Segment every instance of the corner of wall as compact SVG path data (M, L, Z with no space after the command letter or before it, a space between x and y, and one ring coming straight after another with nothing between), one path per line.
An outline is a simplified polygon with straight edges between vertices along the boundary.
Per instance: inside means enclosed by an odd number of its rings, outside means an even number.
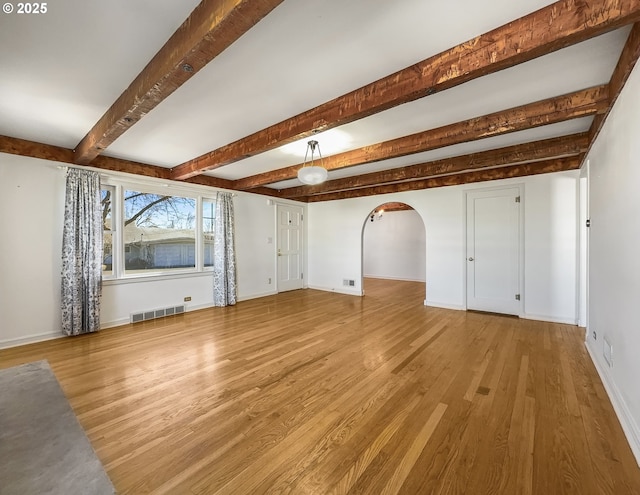
M454 304L444 302L425 299L424 304L425 306L430 307L463 311L467 309L464 305Z
M587 339L585 345L588 353L602 382L606 392L612 404L627 440L640 468L640 429L634 419L624 399L607 369L600 360L598 352L591 340Z

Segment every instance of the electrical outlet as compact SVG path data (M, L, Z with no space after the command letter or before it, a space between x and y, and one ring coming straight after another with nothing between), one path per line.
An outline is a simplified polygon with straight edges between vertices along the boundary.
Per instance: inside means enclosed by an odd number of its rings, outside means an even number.
M191 299L191 296L188 296L184 297L184 302L188 302L191 301L192 297Z
M593 339L596 340L597 340L597 335L595 329L592 333Z
M271 284L272 282L272 280L270 276L268 279L268 284Z

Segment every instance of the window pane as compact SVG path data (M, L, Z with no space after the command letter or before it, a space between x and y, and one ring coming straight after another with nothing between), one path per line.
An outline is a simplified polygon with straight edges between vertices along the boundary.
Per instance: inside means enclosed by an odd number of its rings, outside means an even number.
M113 188L108 186L101 190L101 200L103 224L103 259L102 270L103 276L113 276L113 247L112 243L113 239L112 233L112 210Z
M102 270L103 276L113 276L113 253L112 236L111 232L103 232L103 261Z
M124 228L125 270L129 273L143 272L151 270L162 270L195 268L195 199L175 196L161 195L128 190L124 193Z
M113 192L112 188L105 188L101 190L101 196L102 214L103 220L104 230L108 231L112 230L112 204Z
M204 240L203 244L204 254L204 266L207 267L213 266L213 246L214 236L215 214L215 201L203 199L203 234Z

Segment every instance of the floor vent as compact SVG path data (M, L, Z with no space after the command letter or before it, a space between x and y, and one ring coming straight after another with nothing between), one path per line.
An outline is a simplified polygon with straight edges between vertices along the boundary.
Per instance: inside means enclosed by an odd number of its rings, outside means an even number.
M146 311L135 313L130 313L130 322L135 323L163 317L175 315L184 313L186 310L185 304L181 304L181 305L158 309Z

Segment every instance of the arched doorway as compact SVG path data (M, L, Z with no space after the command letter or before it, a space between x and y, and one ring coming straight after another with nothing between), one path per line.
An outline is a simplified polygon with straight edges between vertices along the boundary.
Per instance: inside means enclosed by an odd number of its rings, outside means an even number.
M367 285L386 280L390 280L426 283L426 229L421 216L415 209L406 203L398 202L388 202L379 205L370 212L364 222L362 234L362 288L366 295Z

